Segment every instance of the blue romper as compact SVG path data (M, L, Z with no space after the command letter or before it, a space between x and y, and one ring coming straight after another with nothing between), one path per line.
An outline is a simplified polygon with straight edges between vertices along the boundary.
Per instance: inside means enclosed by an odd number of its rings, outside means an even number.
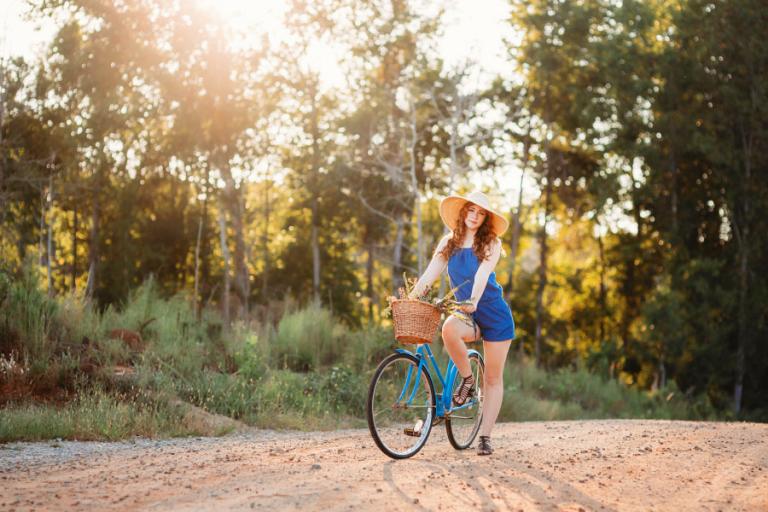
M486 287L478 303L477 309L472 315L480 330L484 341L503 341L515 338L515 326L511 311L502 294L502 287L497 283L495 273L493 271L489 276ZM448 272L451 288L459 287L454 294L457 301L470 300L475 276L480 264L474 252L471 247L458 249L448 260Z

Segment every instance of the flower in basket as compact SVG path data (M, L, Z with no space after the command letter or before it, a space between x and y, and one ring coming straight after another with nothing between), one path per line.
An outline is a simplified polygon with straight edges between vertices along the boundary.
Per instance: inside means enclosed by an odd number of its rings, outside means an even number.
M415 300L428 303L437 308L441 313L454 316L466 323L469 327L474 327L473 321L470 315L462 310L463 306L472 305L474 301L471 299L460 301L455 300L455 291L469 281L465 281L464 283L451 289L444 297L438 298L432 286L427 287ZM399 299L392 296L388 297L389 306L384 311L387 315L391 314L392 301L397 300L408 300L408 299L416 284L417 278L408 278L404 272L404 287L400 287L398 290Z

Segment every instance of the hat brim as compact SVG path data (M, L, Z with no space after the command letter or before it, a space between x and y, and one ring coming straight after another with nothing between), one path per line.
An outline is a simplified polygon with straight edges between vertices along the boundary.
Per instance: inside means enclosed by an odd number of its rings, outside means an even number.
M504 234L509 227L509 223L503 216L483 205L478 204L462 196L448 196L441 201L439 211L441 218L446 226L452 231L456 229L458 224L460 212L463 206L467 203L476 204L490 214L489 222L491 222L491 228L496 236L500 236Z

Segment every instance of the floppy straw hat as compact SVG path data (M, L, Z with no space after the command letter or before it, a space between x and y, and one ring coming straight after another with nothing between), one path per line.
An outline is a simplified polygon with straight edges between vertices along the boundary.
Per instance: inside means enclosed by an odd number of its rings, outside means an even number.
M507 230L509 223L503 216L492 209L489 198L484 194L478 191L475 191L465 196L455 195L451 195L446 197L441 201L439 210L441 218L449 229L454 230L456 229L461 208L467 203L472 203L482 208L489 214L489 218L488 222L491 222L491 228L496 236L500 236Z

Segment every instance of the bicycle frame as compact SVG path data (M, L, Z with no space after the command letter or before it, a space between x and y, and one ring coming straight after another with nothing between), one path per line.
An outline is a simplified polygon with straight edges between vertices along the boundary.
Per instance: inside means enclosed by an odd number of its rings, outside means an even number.
M409 390L414 371L416 372L415 381L406 402L406 406L411 405L419 385L422 366L432 376L429 367L430 362L437 376L441 386L440 392L436 392L436 409L435 414L437 418L443 418L453 412L473 405L474 400L469 400L461 406L452 407L452 397L451 393L458 371L452 359L449 360L444 377L428 344L423 344L418 346L416 353L403 349L396 349L396 352L413 356L418 359L420 365L416 368L409 368L403 390L398 398L398 402L404 399ZM468 354L480 354L475 349L469 349Z

